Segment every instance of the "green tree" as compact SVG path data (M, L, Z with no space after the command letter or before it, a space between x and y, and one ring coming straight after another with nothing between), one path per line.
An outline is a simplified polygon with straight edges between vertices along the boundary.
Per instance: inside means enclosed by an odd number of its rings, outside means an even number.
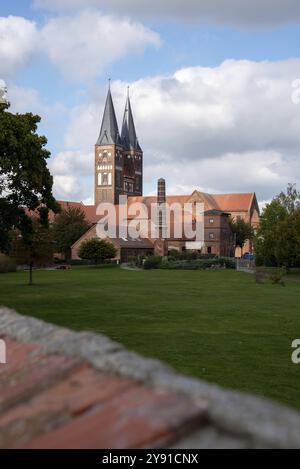
M42 225L36 218L32 223L32 232L30 238L25 239L20 232L15 230L12 234L11 251L11 257L15 259L17 264L25 264L29 266L29 285L33 285L33 267L39 267L44 266L53 261L53 241L50 229Z
M47 160L51 153L45 148L47 141L45 137L37 135L37 126L40 121L40 117L31 113L21 114L14 114L8 111L9 104L0 103L0 251L9 252L10 231L14 228L19 230L24 241L29 243L33 233L33 227L31 218L27 211L36 211L39 215L41 223L46 226L48 221L48 210L59 212L59 207L52 194L53 179L47 167Z
M288 183L287 189L286 192L283 191L274 199L279 201L281 205L285 207L286 208L288 213L292 213L295 210L300 206L300 192L297 191L296 186L295 184Z
M80 258L92 261L97 264L99 263L103 263L105 260L114 258L117 252L114 246L111 242L105 240L97 239L93 239L87 240L82 243L79 249L78 254Z
M55 247L56 251L63 254L66 260L69 260L71 257L71 247L90 227L90 223L86 220L84 212L80 208L74 207L69 207L65 210L62 210L55 218L55 220L52 226L53 234L53 238L55 243Z
M254 235L254 232L252 227L250 223L245 222L242 218L238 217L238 218L230 220L230 224L234 237L234 242L235 246L233 247L240 247L241 251L241 253L243 252L243 248L247 240L252 240Z
M271 203L267 204L261 215L260 224L255 237L254 244L258 265L272 265L289 267L299 263L299 223L300 195L294 184L288 184L286 192L283 191L273 199Z
M276 249L276 253L277 263L284 266L289 267L300 266L300 207L289 214L279 225L277 242Z
M277 250L281 223L287 218L288 214L287 209L277 197L269 204L267 204L262 213L259 226L254 241L254 248L256 255L258 265L278 265L278 259Z

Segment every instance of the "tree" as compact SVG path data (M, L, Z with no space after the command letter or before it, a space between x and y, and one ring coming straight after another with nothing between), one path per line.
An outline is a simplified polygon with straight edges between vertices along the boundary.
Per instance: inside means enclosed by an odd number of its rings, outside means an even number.
M295 211L300 205L300 192L297 191L296 186L297 185L289 183L287 187L286 193L282 191L275 199L276 200L280 202L280 204L286 208L288 213L291 213Z
M234 235L235 248L236 247L240 247L242 254L243 248L247 240L252 240L254 235L254 232L252 227L250 223L245 222L243 219L238 217L238 218L230 220L230 226Z
M86 220L84 212L80 208L74 207L68 207L68 209L61 211L55 218L55 220L52 226L53 234L53 238L56 246L55 247L56 251L64 254L65 259L68 260L71 258L71 247L90 227L90 223Z
M108 259L111 259L115 257L117 252L113 244L105 240L97 239L93 239L87 240L82 243L79 249L78 254L80 258L92 261L96 264L101 263Z
M276 256L278 264L288 267L296 267L300 266L300 207L289 214L280 224L278 230L278 235L276 249Z
M16 260L17 264L25 264L29 265L29 285L33 285L33 268L34 266L38 267L46 265L53 260L53 241L50 230L39 222L36 218L32 223L32 233L30 239L25 239L20 232L15 230L12 234L12 243L11 256Z
M287 218L288 214L287 209L277 197L269 204L267 204L262 213L259 226L254 241L254 248L258 264L263 265L278 265L277 250L280 228L280 224Z
M270 204L267 204L262 213L259 226L254 241L254 246L258 265L284 266L289 267L299 263L299 238L300 234L299 223L300 199L300 195L294 184L289 184L287 188L286 192L282 192L274 198Z
M40 117L31 113L21 114L15 114L8 112L9 104L0 102L0 251L9 252L10 230L18 229L24 241L29 243L33 233L33 226L31 218L27 211L38 212L41 223L47 226L48 220L48 211L52 209L56 214L60 209L52 194L53 180L46 163L50 155L49 151L45 148L47 141L46 137L37 135L37 126L40 121Z

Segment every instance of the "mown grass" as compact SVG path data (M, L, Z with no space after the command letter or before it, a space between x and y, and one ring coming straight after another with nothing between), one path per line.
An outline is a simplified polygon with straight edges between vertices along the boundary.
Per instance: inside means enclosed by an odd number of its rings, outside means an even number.
M181 372L201 378L227 387L268 396L300 409L299 375L300 367L291 363L291 341L300 337L300 276L288 276L285 287L269 284L257 285L252 275L230 271L166 271L162 270L135 272L116 268L106 269L85 267L64 271L38 271L34 273L35 285L30 288L27 284L27 273L12 273L0 275L0 303L14 308L20 313L33 316L78 330L91 330L103 333L144 355L158 358L170 364Z

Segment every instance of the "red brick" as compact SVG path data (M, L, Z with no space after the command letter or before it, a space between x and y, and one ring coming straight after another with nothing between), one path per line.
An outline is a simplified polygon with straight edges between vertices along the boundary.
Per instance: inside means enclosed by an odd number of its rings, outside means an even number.
M1 390L0 399L0 412L15 404L30 397L65 376L78 365L76 361L64 356L52 355L47 356L39 353L40 347L36 345L21 344L8 340L6 341L7 349L7 364L0 367L0 386Z
M156 392L136 385L110 400L99 405L88 413L71 421L66 425L35 439L23 446L27 448L78 448L82 449L93 448L126 448L151 447L172 441L177 433L186 427L189 423L194 424L204 420L206 415L204 410L190 403L187 399L172 394Z
M108 376L97 372L87 365L84 365L81 369L75 372L67 379L48 389L32 399L25 404L19 405L9 410L0 417L0 447L10 448L17 447L38 434L41 434L67 422L73 417L81 414L87 411L94 405L108 399L113 399L115 395L132 385L132 381L124 379Z

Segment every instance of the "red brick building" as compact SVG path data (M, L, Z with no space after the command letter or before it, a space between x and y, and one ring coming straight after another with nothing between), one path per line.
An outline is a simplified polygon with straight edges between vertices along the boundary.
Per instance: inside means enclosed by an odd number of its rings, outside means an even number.
M135 203L144 203L147 209L147 226L158 221L151 219L151 204L159 202L160 197L164 197L167 204L178 203L183 209L183 218L188 214L184 212L184 204L202 203L204 207L204 241L201 248L190 239L186 239L183 235L177 238L172 231L172 226L163 248L147 232L138 240L118 236L111 240L118 250L118 259L127 260L131 255L144 254L155 252L163 254L168 250L173 249L183 250L188 249L199 249L203 252L224 256L234 255L233 248L233 239L229 224L229 218L241 217L255 228L259 222L259 209L255 193L227 194L208 194L196 190L190 195L166 195L164 182L161 182L163 189L161 193L158 187L158 196L143 196L143 153L137 138L129 94L126 102L121 133L119 131L111 93L109 88L99 135L95 147L95 162L94 166L95 176L95 205L86 205L76 202L60 202L63 208L71 205L81 208L92 225L91 229L80 238L72 247L72 255L76 260L79 247L83 241L97 236L96 225L101 217L96 215L96 207L103 202L110 202L118 208L119 196L124 195L128 197L128 211ZM244 251L251 250L251 246L247 242Z

